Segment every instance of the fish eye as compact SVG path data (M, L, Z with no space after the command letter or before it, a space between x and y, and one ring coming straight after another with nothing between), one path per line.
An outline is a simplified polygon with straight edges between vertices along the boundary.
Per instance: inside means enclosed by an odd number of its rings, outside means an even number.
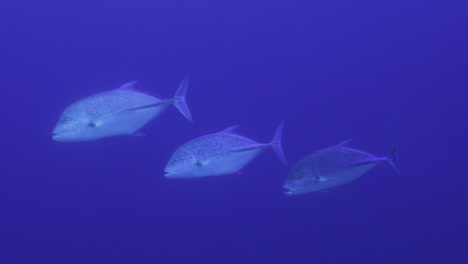
M174 162L178 162L180 159L177 158L172 161Z
M66 117L62 119L62 122L65 123L69 122L74 120L75 119L68 117Z

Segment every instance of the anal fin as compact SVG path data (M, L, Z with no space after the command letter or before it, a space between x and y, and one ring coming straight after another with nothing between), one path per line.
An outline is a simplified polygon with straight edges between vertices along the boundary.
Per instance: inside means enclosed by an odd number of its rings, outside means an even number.
M130 134L131 136L142 137L146 136L146 133L143 132L139 130L136 131Z

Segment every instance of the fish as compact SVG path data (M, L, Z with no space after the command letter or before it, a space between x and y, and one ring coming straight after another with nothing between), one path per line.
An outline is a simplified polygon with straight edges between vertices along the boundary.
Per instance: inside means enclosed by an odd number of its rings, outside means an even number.
M173 98L169 99L165 99L134 90L134 87L137 81L129 82L116 89L95 94L75 102L67 107L60 116L59 120L53 130L53 140L63 142L89 141L109 137L121 135L142 135L139 129L150 121L158 116L170 105L174 105L189 121L193 122L193 118L185 100L188 84L188 78L185 78L179 86Z
M378 157L368 153L348 147L350 139L335 146L317 151L305 157L294 165L283 185L284 194L289 196L327 190L341 185L348 184L356 180L371 170L376 166L384 162L388 162L400 173L396 159L396 154L397 144L394 145L390 154L386 157Z
M174 152L166 166L164 176L169 179L180 178L196 178L210 176L215 176L233 174L238 172L262 152L266 148L272 148L282 163L288 164L282 148L281 141L284 125L282 121L278 127L272 140L270 143L259 143L235 133L235 129L239 126L232 126L220 132L203 136L192 140L181 146Z

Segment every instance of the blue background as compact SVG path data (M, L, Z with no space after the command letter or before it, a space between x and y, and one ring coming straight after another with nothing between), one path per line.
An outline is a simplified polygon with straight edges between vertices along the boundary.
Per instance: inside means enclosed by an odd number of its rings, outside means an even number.
M468 263L467 132L467 5L461 1L153 1L19 1L5 0L0 3L1 158L0 193L0 263L361 263ZM381 156L387 155L395 138L400 142L399 154L403 175L399 175L387 164L381 165L354 184L333 189L328 193L316 193L292 197L283 196L281 186L290 168L283 166L270 150L246 167L245 174L187 180L168 180L163 177L164 167L174 149L190 139L240 123L239 133L260 142L269 142L279 121L285 119L284 148L291 165L313 151L353 138L353 147ZM116 137L90 142L62 143L51 140L51 132L61 112L70 103L94 93L114 88L138 78L138 89L170 98L186 74L192 76L187 99L195 119L193 125L172 107L145 127L146 137Z

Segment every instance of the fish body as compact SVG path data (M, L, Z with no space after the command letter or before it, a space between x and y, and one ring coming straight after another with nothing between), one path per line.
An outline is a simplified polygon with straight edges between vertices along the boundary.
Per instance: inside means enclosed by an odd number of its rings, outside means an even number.
M176 150L170 159L165 169L165 178L192 178L223 175L236 173L249 163L262 152L265 148L272 147L283 162L286 162L280 141L283 127L282 123L278 128L274 138L271 143L262 144L236 134L233 132L234 126L218 133L208 135L197 138L183 145Z
M291 170L283 186L286 195L294 195L327 190L334 187L350 183L356 180L374 168L374 167L383 162L389 162L396 167L394 161L396 146L389 157L377 157L371 154L345 146L344 143L336 146L317 151L307 156L298 162Z
M76 102L67 107L61 115L57 124L53 131L53 139L57 141L86 141L120 135L130 135L136 132L147 123L162 113L169 105L173 104L190 120L192 119L190 112L185 102L185 97L188 81L184 80L178 90L175 97L171 99L164 99L137 91L133 89L135 82L128 83L117 89L112 90L96 94L83 99Z

